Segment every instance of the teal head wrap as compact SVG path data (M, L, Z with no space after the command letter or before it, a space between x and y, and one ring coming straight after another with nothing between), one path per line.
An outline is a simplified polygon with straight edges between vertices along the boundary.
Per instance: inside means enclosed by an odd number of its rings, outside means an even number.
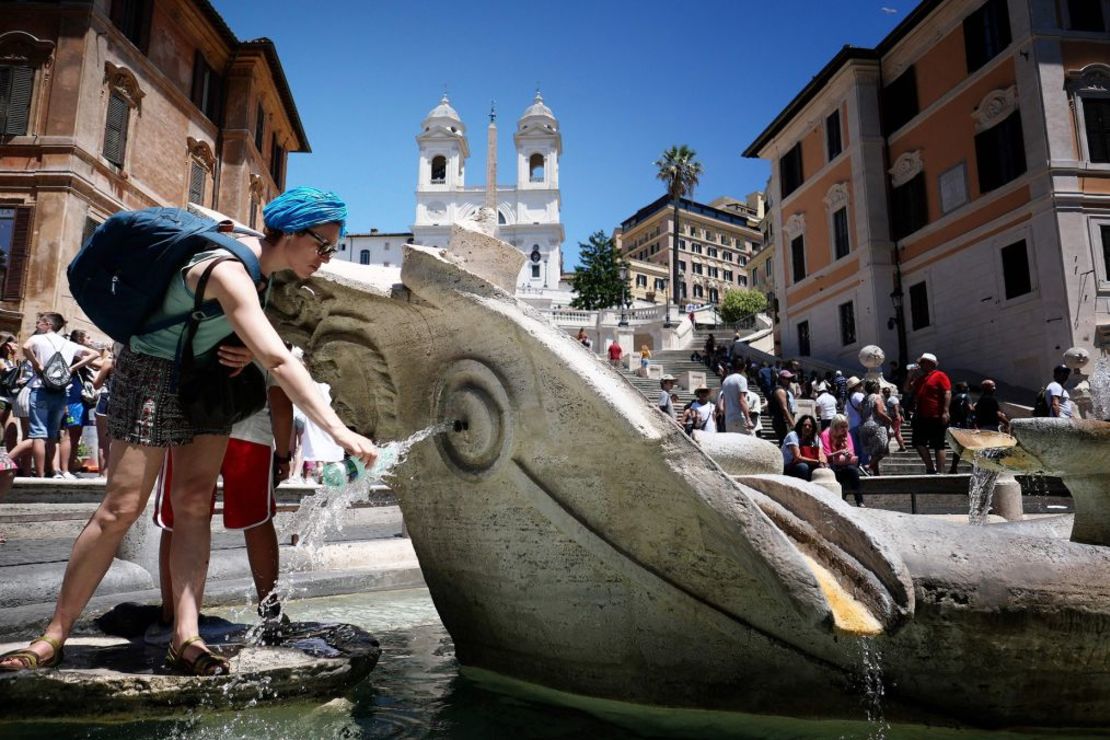
M340 237L346 233L347 205L339 196L332 192L324 191L311 187L301 186L286 191L266 205L263 210L263 219L266 227L286 233L297 233L321 224L336 222L340 225Z

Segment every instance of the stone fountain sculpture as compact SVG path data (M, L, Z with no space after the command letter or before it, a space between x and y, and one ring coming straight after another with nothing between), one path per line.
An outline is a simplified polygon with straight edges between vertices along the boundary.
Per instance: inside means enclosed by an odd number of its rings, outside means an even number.
M305 348L314 376L331 383L340 413L351 426L382 440L398 439L437 423L454 429L416 447L392 480L431 594L465 666L572 693L645 704L816 717L860 718L861 642L881 655L889 718L940 718L986 725L1103 725L1110 721L1110 548L1071 541L1052 523L1027 522L979 528L847 505L818 486L773 474L731 477L612 369L511 294L524 255L493 236L494 220L455 226L448 250L407 246L399 283L373 269L347 263L329 266L306 284L287 283L274 290L271 312L284 336Z

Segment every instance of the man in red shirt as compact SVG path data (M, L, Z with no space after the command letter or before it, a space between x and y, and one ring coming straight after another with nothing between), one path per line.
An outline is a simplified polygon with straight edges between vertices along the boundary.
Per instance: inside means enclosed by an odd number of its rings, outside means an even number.
M608 356L611 364L615 366L619 365L622 355L622 349L620 345L617 341L613 341L608 348Z
M915 411L912 426L914 445L926 467L927 473L932 474L945 470L945 435L949 420L949 406L951 399L951 381L947 375L937 369L938 363L936 356L930 353L925 353L917 360L921 370L920 376L913 384L913 396L915 400ZM930 447L935 453L935 466L929 454Z

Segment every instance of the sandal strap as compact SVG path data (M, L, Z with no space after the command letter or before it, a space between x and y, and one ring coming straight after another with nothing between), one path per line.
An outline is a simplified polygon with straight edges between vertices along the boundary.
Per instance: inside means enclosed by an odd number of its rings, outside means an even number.
M38 642L43 642L51 646L56 654L60 652L62 648L62 642L45 634L44 634L31 641L30 645L32 645Z
M201 635L195 635L183 641L176 649L179 654L183 654L187 647L195 643L201 642L203 639ZM171 646L172 648L172 641Z
M219 673L230 673L230 663L225 659L210 652L204 652L192 662L190 668L195 675L217 675ZM218 673L209 670L217 666L220 669Z
M25 648L0 654L0 660L15 660L23 663L23 670L32 670L37 668L41 659L39 655L30 649Z

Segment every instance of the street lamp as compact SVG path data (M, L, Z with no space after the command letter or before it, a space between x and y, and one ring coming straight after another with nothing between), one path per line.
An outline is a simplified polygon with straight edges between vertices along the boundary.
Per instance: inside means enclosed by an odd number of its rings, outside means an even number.
M663 280L664 285L665 311L665 319L663 328L673 328L674 325L671 320L669 297L669 290L668 292L669 282L665 277Z
M620 297L621 314L618 326L623 327L628 326L626 311L626 307L627 287L629 275L629 268L626 262L621 264L620 271L620 275L622 284L621 299Z

